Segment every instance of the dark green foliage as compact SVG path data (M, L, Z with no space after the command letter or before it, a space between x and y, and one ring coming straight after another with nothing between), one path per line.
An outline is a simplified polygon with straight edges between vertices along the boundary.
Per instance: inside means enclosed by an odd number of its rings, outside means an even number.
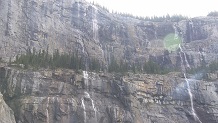
M144 71L149 74L166 74L170 72L170 71L174 71L171 69L163 67L165 66L160 66L160 65L150 60L144 64Z
M207 80L208 79L207 74L208 73L212 73L218 71L218 62L213 62L208 65L204 65L204 64L195 68L193 68L189 70L187 70L187 73L191 74L200 75L201 75L201 77L197 79L206 79Z
M111 58L111 61L108 67L108 71L111 72L120 72L120 66L117 62L117 61L113 55Z
M126 62L122 60L119 61L121 62L117 62L117 61L113 55L111 58L111 61L108 67L108 71L110 72L123 73L130 71L131 69L129 66L130 62L129 64Z
M99 61L99 60L92 58L90 62L90 68L89 66L90 70L97 72L99 72L100 71L102 67Z
M109 63L108 71L110 72L123 73L128 72L139 73L156 74L166 74L173 70L171 70L161 66L158 64L150 60L149 61L144 63L144 65L140 63L129 63L125 62L122 60L118 63L117 64L117 60L115 60L114 56L112 56L111 61L110 65Z
M214 72L218 70L218 63L217 62L213 62L209 65L208 70L209 68L209 72Z
M19 64L23 64L25 69L32 68L36 69L41 68L49 68L53 69L58 68L62 68L73 69L77 71L80 69L86 70L87 69L83 57L77 55L79 54L75 53L77 54L69 54L65 53L63 54L59 53L59 50L56 50L51 56L48 52L48 49L47 51L43 50L41 50L37 53L34 48L32 51L29 48L25 54L18 56L16 56L16 61L15 59L14 63ZM89 70L98 72L101 68L100 62L94 58L89 60L91 65L89 66Z
M80 56L76 53L69 54L65 53L60 53L57 49L52 55L48 53L48 48L45 52L45 50L39 50L37 53L35 49L30 50L29 48L26 53L18 56L16 56L16 60L13 62L19 65L19 64L23 64L25 69L31 68L35 69L44 68L52 68L50 69L60 68L73 69L77 71L80 70L87 70L97 72L105 70L104 66L98 59L85 57L84 56ZM114 56L112 56L110 63L107 69L109 73L110 72L123 73L129 72L138 73L159 74L164 74L169 72L169 70L163 67L152 61L151 60L143 64L138 62L136 63L131 63L121 60L118 63Z
M117 14L125 17L129 17L134 18L145 21L160 22L168 21L173 22L178 22L182 20L188 19L189 18L181 15L174 15L170 16L169 14L165 16L161 16L157 17L159 16L147 17L141 17L135 16L130 14L122 13L115 12L114 14Z
M160 66L155 63L151 61L149 61L145 63L144 68L145 72L150 74L151 73L158 73L160 70Z
M193 74L198 73L200 71L206 73L204 74L208 73L212 73L217 71L218 69L218 62L214 62L210 63L210 64L206 66L207 65L202 65L198 67L194 68L191 69L187 71L188 73Z

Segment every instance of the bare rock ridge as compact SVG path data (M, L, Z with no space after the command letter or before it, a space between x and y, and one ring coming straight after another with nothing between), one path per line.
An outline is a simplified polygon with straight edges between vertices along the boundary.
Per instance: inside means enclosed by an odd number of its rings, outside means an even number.
M65 52L69 53L76 52L84 56L96 58L107 64L111 61L112 56L118 60L123 59L130 62L143 62L151 59L159 64L177 66L182 65L181 61L184 61L178 51L167 51L164 45L164 41L167 36L172 34L182 39L181 45L185 61L193 67L201 66L202 62L207 64L217 60L218 46L218 17L197 17L174 22L169 20L158 22L145 21L143 20L111 13L100 7L86 2L82 0L0 0L0 58L6 61L10 58L14 58L18 54L22 54L26 52L28 48L37 48L35 50L48 49L51 54L57 49L61 52ZM198 123L192 113L190 97L187 88L187 84L185 78L179 73L174 72L165 75L145 74L135 74L129 73L125 75L105 73L96 73L85 71L76 72L72 70L64 69L50 70L44 69L35 71L3 66L0 65L0 123L110 123ZM188 75L188 79L193 96L194 108L198 117L202 123L218 123L218 88L218 73L206 73L207 77L210 81L203 80L202 78L196 80L196 75Z

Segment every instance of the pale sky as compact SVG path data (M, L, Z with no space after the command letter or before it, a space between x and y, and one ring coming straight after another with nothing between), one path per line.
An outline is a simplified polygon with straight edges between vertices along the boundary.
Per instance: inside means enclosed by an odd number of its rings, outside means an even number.
M218 11L218 0L85 0L91 2L93 1L107 8L111 11L111 10L119 12L130 13L137 16L144 16L142 17L148 16L152 16L156 15L157 16L161 16L169 14L169 15L180 14L186 16L192 17L201 16L206 16L209 12L214 11Z

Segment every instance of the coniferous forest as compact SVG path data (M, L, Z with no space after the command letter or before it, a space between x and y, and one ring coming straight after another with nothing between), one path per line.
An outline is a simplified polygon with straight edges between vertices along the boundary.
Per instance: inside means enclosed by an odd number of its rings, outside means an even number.
M35 69L44 68L48 68L52 69L61 68L72 69L77 71L80 70L87 70L96 72L105 71L112 73L113 72L122 73L131 72L138 73L159 74L164 74L170 72L170 70L162 67L156 63L150 60L149 61L144 63L145 64L135 63L128 63L122 60L118 62L112 55L111 62L107 64L109 65L106 65L97 59L93 58L85 57L78 55L78 53L60 53L59 50L55 50L54 54L50 54L49 55L48 50L41 50L37 51L33 48L34 49L28 49L26 53L27 54L17 55L15 61L11 62L11 60L10 59L10 64L14 64L18 65L22 64L23 65L25 69L31 68Z

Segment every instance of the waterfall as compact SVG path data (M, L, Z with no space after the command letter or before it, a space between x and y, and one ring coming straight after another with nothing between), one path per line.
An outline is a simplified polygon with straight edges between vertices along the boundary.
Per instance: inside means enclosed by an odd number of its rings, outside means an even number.
M181 52L184 56L185 63L184 61L185 65L186 63L187 68L190 68L190 66L187 59L186 55L182 48L180 44L179 43L180 53L180 58L183 58L181 56ZM181 61L183 61L182 59Z
M202 123L198 116L197 115L194 108L193 100L193 96L191 91L190 84L187 78L185 72L184 74L185 80L187 84L187 87L190 98L191 104L192 114L194 117L195 121L197 121L201 123Z
M89 93L85 91L84 94L84 96L82 100L84 100L84 98L89 99L91 101L91 105L93 110L95 114L94 116L96 116L93 118L96 118L97 110L95 106L94 101L91 97Z
M93 100L90 98L92 103L92 107L95 113L95 117L96 119L96 115L97 111Z
M89 76L87 71L83 71L84 84L86 88L87 84L88 86L88 80Z
M68 119L70 118L70 103L71 105L70 101L71 102L69 98L67 98L67 107Z
M196 121L197 121L201 123L202 123L196 113L194 107L193 96L191 90L189 81L186 76L186 69L189 68L190 70L190 66L185 53L183 49L182 48L181 44L179 44L179 50L180 48L179 54L181 61L181 68L184 75L187 86L188 93L190 98L191 104L191 112L195 120ZM183 34L177 30L180 28L175 24L174 27L175 32L174 39L179 39L180 37L178 36L182 36L181 37L182 42L180 43L184 43L183 38ZM183 57L184 55L184 59Z
M174 35L174 39L178 39L179 37L179 32L178 32L176 24L174 24L174 28L175 34Z
M92 23L93 37L94 41L98 43L99 42L98 35L98 26L97 13L97 9L94 5L93 8L94 9L92 14L93 16Z
M186 76L186 67L183 65L186 64L189 69L190 67L190 66L187 60L186 55L180 45L179 43L180 53L179 52L180 56L181 62L182 71L184 75L187 86L188 93L190 98L191 104L191 111L193 116L196 122L197 121L201 123L202 123L198 116L197 115L194 108L193 97L190 86L190 84ZM181 54L185 55L184 56L184 61L183 59Z
M90 99L90 94L88 92L84 92L86 98Z
M157 34L156 27L154 31L155 35L155 39L159 39L157 37Z
M86 123L86 110L84 102L84 99L82 97L82 105L81 105L83 109L84 121L84 123Z
M192 20L190 18L188 25L189 23L189 29L187 30L193 31L193 26L194 28ZM192 34L189 34L190 38L190 41L193 39ZM193 32L188 32L191 33Z
M47 119L46 123L49 123L49 96L47 99L46 109L46 113Z
M77 17L79 21L80 15L80 3L79 2L81 1L77 1Z

